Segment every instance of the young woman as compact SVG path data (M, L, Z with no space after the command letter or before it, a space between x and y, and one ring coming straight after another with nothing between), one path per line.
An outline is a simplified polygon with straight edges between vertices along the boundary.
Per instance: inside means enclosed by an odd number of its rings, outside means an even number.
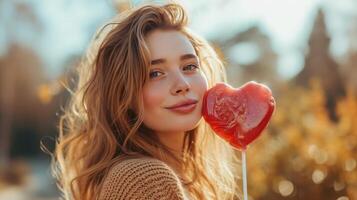
M74 89L71 101L60 121L60 133L56 147L53 168L61 190L65 199L165 199L169 200L182 199L238 199L237 190L238 161L232 148L222 140L218 138L202 118L201 109L204 92L218 81L226 81L224 68L212 47L203 39L195 34L187 28L187 16L183 8L175 3L165 5L147 5L124 13L102 28L95 38L78 71L79 78L77 87Z

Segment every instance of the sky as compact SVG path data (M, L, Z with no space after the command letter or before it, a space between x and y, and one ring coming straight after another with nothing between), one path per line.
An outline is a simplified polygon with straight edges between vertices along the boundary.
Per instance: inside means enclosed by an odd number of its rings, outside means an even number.
M182 4L187 8L191 22L190 26L193 30L209 40L230 35L243 30L254 24L259 24L260 29L271 38L273 50L279 55L278 72L285 78L290 78L297 74L303 67L304 57L303 53L318 6L322 6L326 13L328 31L332 37L331 52L337 59L346 52L349 42L346 38L346 33L349 29L351 24L350 19L357 16L357 0L351 0L250 0L181 0ZM0 1L0 55L4 54L11 40L16 40L34 49L44 60L47 74L54 78L61 73L63 64L67 62L70 55L82 55L95 31L115 14L112 1L108 0L99 1L95 0L48 0L44 1L34 0L14 0L12 1L28 3L32 7L39 22L38 26L34 27L29 21L28 16L16 13L13 5L7 1ZM257 58L257 49L247 45L242 47L244 53L240 54L243 58L239 60L248 62ZM133 5L140 4L141 0L135 0Z
M332 55L337 59L346 53L349 43L346 37L346 33L350 27L351 23L349 19L353 17L357 18L357 0L341 0L337 1L329 0L232 0L223 2L229 2L220 10L213 7L205 12L200 13L193 17L193 29L199 31L208 38L216 38L245 29L253 24L259 24L260 29L271 38L272 46L275 52L280 56L277 65L279 74L286 78L290 78L296 75L302 69L304 62L304 52L317 10L320 7L326 11L326 18L328 31L332 38L330 50ZM252 62L258 58L258 49L251 45L247 45L243 44L241 50L236 53L238 59L244 62ZM223 1L211 0L207 0L212 4L220 5ZM208 21L212 23L200 23L203 21Z

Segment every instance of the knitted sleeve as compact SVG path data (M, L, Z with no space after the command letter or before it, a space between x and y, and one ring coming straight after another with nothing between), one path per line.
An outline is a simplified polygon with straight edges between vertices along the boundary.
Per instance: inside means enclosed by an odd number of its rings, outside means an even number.
M136 158L134 159L127 159L113 166L104 180L102 188L99 197L100 200L129 200L133 199L140 200L152 200L156 199L165 200L182 200L186 199L184 193L181 183L179 179L172 169L168 167L165 163L159 160L151 158Z

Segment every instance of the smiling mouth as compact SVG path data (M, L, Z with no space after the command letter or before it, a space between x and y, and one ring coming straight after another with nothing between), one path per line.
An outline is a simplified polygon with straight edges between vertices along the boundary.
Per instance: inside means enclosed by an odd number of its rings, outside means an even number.
M177 113L186 114L190 113L195 110L195 109L197 106L197 102L193 103L192 103L176 107L170 108L166 108L169 110Z

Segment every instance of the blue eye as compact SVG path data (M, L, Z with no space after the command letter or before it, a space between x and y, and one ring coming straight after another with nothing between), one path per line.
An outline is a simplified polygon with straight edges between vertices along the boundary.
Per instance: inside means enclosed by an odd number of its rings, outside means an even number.
M161 72L159 71L152 71L154 72L150 72L149 76L150 78L154 78L158 77Z
M190 64L186 66L185 65L184 70L188 68L189 71L193 71L197 69L198 69L200 68L196 65L194 64Z

